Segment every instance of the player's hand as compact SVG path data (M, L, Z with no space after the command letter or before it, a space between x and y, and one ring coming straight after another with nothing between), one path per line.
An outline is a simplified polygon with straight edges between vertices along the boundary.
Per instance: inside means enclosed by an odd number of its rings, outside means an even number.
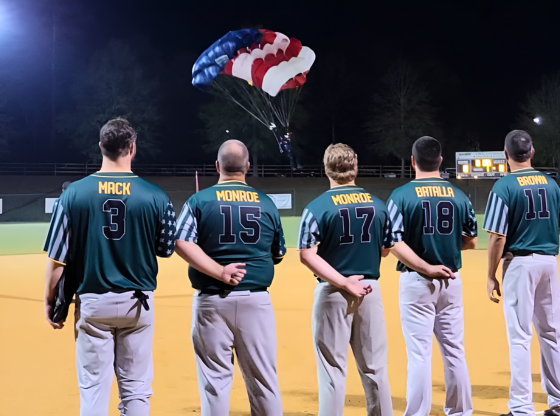
M372 291L371 285L365 284L360 281L365 277L362 275L353 275L346 278L343 287L344 290L355 297L362 298L368 294Z
M232 263L223 267L221 278L219 279L227 284L235 286L239 284L245 276L246 272L245 268L246 264L244 263Z
M501 300L494 296L494 292L495 290L498 296L502 296L501 293L499 281L497 280L495 276L489 276L487 282L487 287L488 295L491 301L495 303L499 303L500 301Z
M53 328L54 329L62 329L64 326L64 320L60 321L61 322L56 323L52 321L52 318L54 314L54 302L50 302L50 301L46 299L45 302L45 312L47 321Z
M431 265L427 270L427 275L432 278L438 278L436 279L447 278L454 279L456 278L454 273L448 267L441 265Z

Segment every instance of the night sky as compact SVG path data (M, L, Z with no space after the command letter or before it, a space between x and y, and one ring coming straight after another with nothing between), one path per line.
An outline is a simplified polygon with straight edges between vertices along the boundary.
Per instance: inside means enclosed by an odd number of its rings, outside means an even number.
M558 15L555 10L539 7L533 2L512 2L502 7L488 5L484 8L454 6L455 2L430 3L414 2L327 2L314 0L295 2L198 1L56 0L61 6L66 2L74 5L71 19L75 25L69 43L75 42L75 59L86 62L89 55L113 39L142 37L149 40L153 48L161 53L164 62L171 63L179 54L188 61L188 71L198 55L227 31L247 27L262 27L295 36L317 53L317 59L308 77L310 102L321 99L321 91L329 85L312 86L334 59L341 59L349 69L347 76L337 79L338 87L351 89L353 100L348 105L356 107L340 129L347 132L339 137L360 149L357 126L366 120L369 95L375 91L374 79L380 76L395 59L404 58L433 73L429 86L437 97L448 96L440 100L441 117L452 121L449 111L461 112L462 104L468 103L470 128L479 135L482 150L499 150L506 133L515 127L520 105L529 90L538 87L542 76L560 70L559 35ZM48 5L50 1L4 1L4 8L19 26L20 34L31 43L38 32L31 27L40 20L30 18L26 28L25 15ZM194 135L202 126L196 115L200 104L209 98L203 93L190 86L180 111L186 135ZM63 149L60 157L72 158L76 155L71 150ZM164 153L161 162L180 160ZM178 149L184 149L189 140L178 139ZM2 22L0 18L0 48L2 37ZM172 146L175 139L167 139L166 143ZM0 15L3 7L0 0Z

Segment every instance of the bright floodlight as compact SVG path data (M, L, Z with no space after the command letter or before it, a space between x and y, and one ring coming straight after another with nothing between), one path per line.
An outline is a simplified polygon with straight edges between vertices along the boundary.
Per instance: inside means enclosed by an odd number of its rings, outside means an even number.
M226 133L229 133L229 130L226 130Z
M536 124L541 125L542 123L542 117L538 116L533 119L533 120Z

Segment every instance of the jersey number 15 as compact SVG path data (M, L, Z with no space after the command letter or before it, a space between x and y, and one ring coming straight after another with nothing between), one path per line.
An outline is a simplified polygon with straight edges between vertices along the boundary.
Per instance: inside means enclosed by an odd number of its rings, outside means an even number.
M239 231L239 237L244 244L255 244L260 240L261 228L259 221L257 220L261 218L261 208L258 206L239 206L239 221L241 225L246 231ZM223 233L219 235L219 244L236 244L236 236L233 232L233 221L232 206L228 205L220 205L220 212L223 217Z

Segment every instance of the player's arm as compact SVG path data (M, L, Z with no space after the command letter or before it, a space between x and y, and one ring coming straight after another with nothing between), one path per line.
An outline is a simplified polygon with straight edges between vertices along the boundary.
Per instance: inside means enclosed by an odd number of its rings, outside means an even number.
M488 268L487 291L489 298L492 302L499 303L499 299L494 296L494 290L498 294L496 295L501 296L500 285L496 277L496 273L501 259L503 255L506 242L506 238L509 226L509 208L502 197L504 195L493 189L489 197L485 215L484 225L483 228L490 233L488 251Z
M464 250L475 249L477 244L478 237L470 237L463 234L462 237L462 245L461 250Z
M45 248L48 252L48 256L45 275L45 288L44 301L46 318L50 325L55 329L61 329L64 325L64 320L55 324L52 320L56 299L56 295L55 288L61 277L67 262L70 243L70 222L64 208L65 202L59 201L53 212L50 229L45 244Z
M276 219L278 224L276 227L273 243L271 247L272 256L273 262L276 265L282 261L287 250L286 249L285 239L282 225L279 214L278 214Z
M245 263L233 263L226 266L222 266L206 254L198 244L198 223L200 219L199 211L196 207L196 201L191 199L185 205L177 221L176 230L176 246L175 250L178 255L199 271L218 280L230 285L238 285L246 273L245 267Z
M342 275L320 256L318 254L318 245L321 241L322 237L317 220L311 211L305 209L302 215L300 226L298 246L300 257L300 261L312 271L317 276L337 287L342 289L355 296L362 297L366 295L372 291L371 286L361 283L363 276L358 275L346 277Z
M454 273L447 267L442 265L430 265L422 259L403 241L395 242L395 245L391 251L395 257L409 268L423 275L433 278L449 278L454 279L455 277Z
M210 257L196 243L181 240L177 240L175 250L179 256L189 263L194 268L203 273L227 284L235 286L238 285L246 274L245 263L233 263L223 266L218 263Z
M496 291L497 295L501 296L500 284L496 277L496 273L504 251L506 240L506 236L492 232L489 234L488 257L488 272L487 289L489 298L492 302L499 303L499 299L494 296L494 291Z
M317 254L318 247L316 246L306 249L300 249L300 261L316 275L333 285L344 290L353 295L359 297L363 297L372 291L371 286L359 282L365 277L362 275L358 275L346 277L337 272L333 267Z
M46 318L49 324L55 329L62 329L64 325L64 320L57 323L52 321L56 299L55 294L56 294L55 290L56 286L60 279L64 270L65 265L50 258L47 261L45 276L45 286L44 301Z
M476 215L471 203L465 196L466 202L465 213L465 217L463 222L462 239L462 245L461 249L464 250L475 249L477 242L477 224Z
M402 201L392 195L387 202L387 209L389 214L389 218L391 222L391 234L394 245L391 252L400 262L404 264L410 269L414 270L419 273L434 278L455 278L455 276L449 268L441 265L430 265L418 256L403 240L405 234L404 223L404 218L401 211L402 207Z

